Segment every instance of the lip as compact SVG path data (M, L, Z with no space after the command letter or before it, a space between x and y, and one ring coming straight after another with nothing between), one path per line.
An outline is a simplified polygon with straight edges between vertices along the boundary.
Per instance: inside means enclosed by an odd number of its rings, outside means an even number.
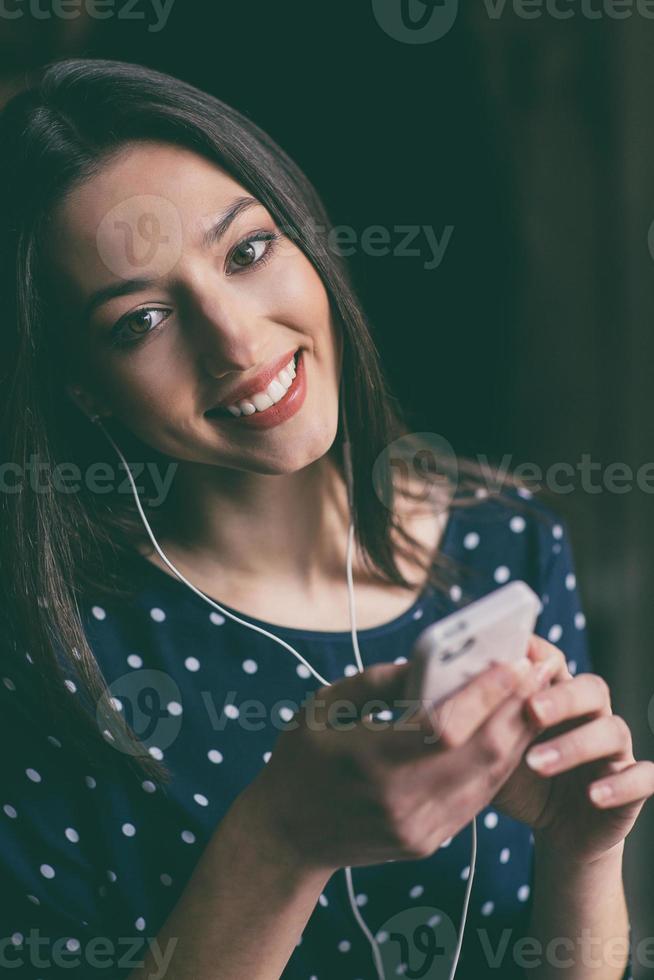
M215 404L209 411L219 407L226 408L229 404L233 405L257 393L263 392L277 375L290 361L295 355L299 348L294 348L279 357L258 373L237 387L227 396Z
M229 414L224 415L208 416L209 421L221 424L245 426L257 429L267 429L280 424L295 415L303 405L307 392L307 384L304 363L304 351L300 348L296 370L296 375L290 387L280 401L261 412L258 411L250 415L233 416ZM283 361L279 370L289 361ZM295 351L287 358L290 360ZM276 370L270 379L276 375ZM262 389L254 389L253 393L257 391Z

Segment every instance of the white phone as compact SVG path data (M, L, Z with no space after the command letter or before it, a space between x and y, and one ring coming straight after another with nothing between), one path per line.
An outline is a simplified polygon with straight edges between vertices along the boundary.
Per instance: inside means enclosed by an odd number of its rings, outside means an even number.
M538 597L524 581L516 580L475 601L427 627L418 637L412 652L412 663L407 680L406 698L436 704L453 694L494 661L517 661L526 655L529 641L542 606Z

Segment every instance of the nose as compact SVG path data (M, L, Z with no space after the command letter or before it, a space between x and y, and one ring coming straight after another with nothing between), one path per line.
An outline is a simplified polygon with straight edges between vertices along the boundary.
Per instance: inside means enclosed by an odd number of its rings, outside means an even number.
M263 312L250 296L243 290L225 288L216 284L215 269L206 274L196 270L187 288L187 313L191 342L201 370L215 379L219 379L233 372L243 372L260 363L262 347L267 341L267 330L263 323Z

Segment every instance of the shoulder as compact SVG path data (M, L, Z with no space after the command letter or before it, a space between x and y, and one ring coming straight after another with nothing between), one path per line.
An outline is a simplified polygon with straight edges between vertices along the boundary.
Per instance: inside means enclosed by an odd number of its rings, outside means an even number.
M572 560L567 522L549 504L529 492L511 488L498 495L488 496L471 503L453 508L445 539L450 553L468 580L479 583L476 591L488 591L511 580L522 579L541 595L557 566L564 575L564 566Z

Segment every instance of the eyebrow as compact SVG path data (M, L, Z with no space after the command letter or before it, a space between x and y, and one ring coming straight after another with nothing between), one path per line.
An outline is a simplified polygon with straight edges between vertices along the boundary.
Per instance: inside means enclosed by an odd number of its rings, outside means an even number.
M93 293L85 305L83 312L83 317L86 322L95 310L100 306L114 298L139 292L159 282L158 278L142 277L127 279L122 279L98 290ZM250 196L244 196L234 200L226 210L220 213L210 227L203 234L200 240L200 247L205 250L218 241L224 236L235 219L243 212L257 206L261 206L261 202Z

